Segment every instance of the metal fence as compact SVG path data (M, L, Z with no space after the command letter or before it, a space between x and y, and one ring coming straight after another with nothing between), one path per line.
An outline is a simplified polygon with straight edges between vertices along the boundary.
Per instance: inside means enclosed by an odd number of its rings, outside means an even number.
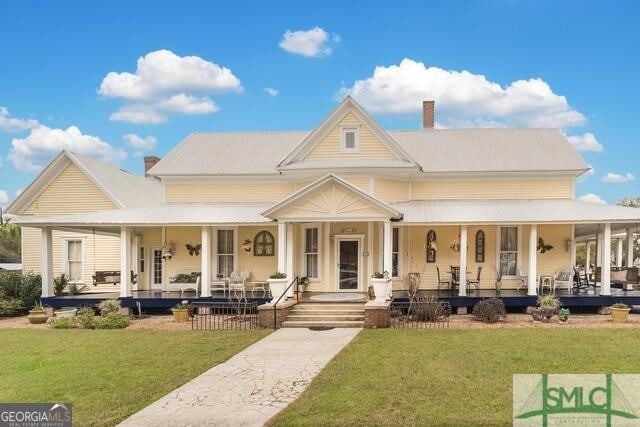
M221 302L192 302L189 311L192 323L192 329L197 330L249 330L258 329L259 325L258 320L258 303L245 300L237 300L239 301Z
M391 305L390 327L398 329L413 329L442 328L449 327L449 319L452 312L451 306L449 302L432 301L424 301L419 299L413 302L407 301L399 302L394 300Z

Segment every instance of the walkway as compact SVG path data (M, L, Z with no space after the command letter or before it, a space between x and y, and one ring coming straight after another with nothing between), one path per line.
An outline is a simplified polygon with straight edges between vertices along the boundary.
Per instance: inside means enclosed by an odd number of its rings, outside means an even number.
M290 403L295 400L322 368L346 345L357 335L360 329L336 329L321 331L313 331L306 329L285 328L275 332L237 354L227 361L214 367L125 420L121 426L261 426Z

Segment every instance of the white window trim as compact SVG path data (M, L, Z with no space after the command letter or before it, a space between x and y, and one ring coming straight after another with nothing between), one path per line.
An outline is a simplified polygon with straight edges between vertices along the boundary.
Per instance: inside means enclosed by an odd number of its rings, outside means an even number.
M306 230L312 228L318 228L318 248L317 252L318 258L318 277L314 278L309 277L309 282L321 282L322 280L322 246L322 229L320 223L305 223L301 224L302 234L302 242L300 250L302 266L301 266L304 270L304 274L306 274ZM325 226L328 226L328 223L325 223Z
M523 231L521 225L502 225L496 227L496 275L500 268L500 244L501 230L502 228L515 227L517 228L517 251L516 258L517 262L515 275L503 275L501 279L511 280L520 279L519 271L524 271L522 263L522 243Z
M393 238L393 229L398 229L398 276L392 276L392 280L398 280L402 277L403 257L403 228L395 225L392 229L392 240ZM393 253L393 243L392 245L392 255Z
M148 289L154 289L154 285L157 286L163 286L164 270L165 261L161 257L160 262L161 267L160 272L161 279L160 283L155 283L155 256L154 252L163 250L158 246L150 246L149 249L149 259L147 263L148 281Z
M215 266L215 274L217 278L220 263L219 263L218 242L218 231L222 231L225 230L229 231L233 231L233 266L232 271L238 271L238 227L216 227L215 232L215 246L214 248L216 265ZM228 254L222 254L225 255L230 255Z
M68 242L73 241L80 241L81 245L81 277L79 281L73 281L69 280L69 283L78 284L84 284L84 277L85 273L84 269L85 265L85 243L83 237L79 237L73 238L74 237L62 238L63 246L63 260L62 270L69 279L68 262Z
M359 127L355 125L351 126L343 126L340 128L341 142L341 152L346 153L359 153L359 144L360 140L359 135ZM354 148L346 148L346 132L351 132L355 132Z

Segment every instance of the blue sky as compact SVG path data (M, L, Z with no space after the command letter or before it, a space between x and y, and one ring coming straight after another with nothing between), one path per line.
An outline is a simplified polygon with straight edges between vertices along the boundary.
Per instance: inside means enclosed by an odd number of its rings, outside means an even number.
M513 1L403 2L214 2L196 1L166 2L6 1L0 11L0 205L6 206L60 148L66 147L115 162L134 172L142 172L141 154L165 154L183 138L194 131L311 129L334 107L342 94L351 93L388 129L410 129L420 127L419 100L435 98L437 124L448 127L475 126L561 127L595 171L578 183L577 196L591 193L611 203L624 196L640 195L640 159L636 126L640 111L639 69L640 3L633 1Z

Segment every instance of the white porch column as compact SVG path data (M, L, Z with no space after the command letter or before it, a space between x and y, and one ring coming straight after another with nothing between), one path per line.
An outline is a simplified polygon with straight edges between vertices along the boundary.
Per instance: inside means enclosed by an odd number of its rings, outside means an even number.
M132 296L131 291L131 228L123 226L120 233L120 297L123 298Z
M596 267L601 267L602 265L602 249L603 245L602 238L602 234L599 230L596 236L596 264L595 262Z
M373 228L374 223L370 221L367 224L367 253L369 254L367 257L367 276L364 277L371 277L374 271L373 262L373 234L374 226ZM365 289L368 289L369 282L365 279Z
M537 224L532 224L530 228L529 245L529 259L528 282L528 290L527 295L532 296L537 296L537 239L538 241L537 232Z
M41 297L50 297L54 296L53 285L53 270L52 247L52 231L51 227L43 227L41 230L42 270L42 284Z
M210 289L211 271L211 243L210 226L202 226L201 229L201 289L200 293L201 297L210 297L211 295Z
M392 227L390 221L384 221L384 231L383 254L383 270L389 274L389 277L391 277L393 268L392 263Z
M573 274L573 270L576 266L576 250L575 229L575 225L573 224L571 225L570 246L570 256L571 270L571 274Z
M622 267L623 265L622 261L623 255L623 241L622 237L617 239L616 254L616 267Z
M585 270L586 274L589 275L591 271L590 272L591 248L591 241L587 240L585 244L586 244L586 251Z
M140 236L133 233L132 239L132 243L133 247L132 252L132 269L135 275L136 279L136 283L131 285L133 290L138 290L140 282L141 277L140 276L139 265L140 263L139 252L141 236Z
M626 231L627 237L626 235L627 243L627 259L626 263L627 267L633 267L634 257L634 232L633 228L628 228Z
M163 258L161 263L161 267L162 275L161 273L162 283L162 288L164 292L168 292L168 286L169 280L167 276L167 267L166 269L167 260ZM164 225L161 230L162 251L163 253L167 249L164 247L167 243L167 231Z
M288 223L286 225L287 232L286 247L286 270L287 278L289 283L293 280L295 275L294 262L294 240L295 236L294 231L294 224ZM292 286L287 293L287 297L293 297L295 289Z
M282 222L278 222L277 237L277 268L279 272L286 273L286 229L287 231L286 223Z
M610 286L610 277L611 255L611 224L607 222L604 226L602 252L603 256L601 270L601 295L611 295Z
M461 225L460 230L460 260L459 265L460 269L459 282L459 296L466 296L467 278L467 225Z

